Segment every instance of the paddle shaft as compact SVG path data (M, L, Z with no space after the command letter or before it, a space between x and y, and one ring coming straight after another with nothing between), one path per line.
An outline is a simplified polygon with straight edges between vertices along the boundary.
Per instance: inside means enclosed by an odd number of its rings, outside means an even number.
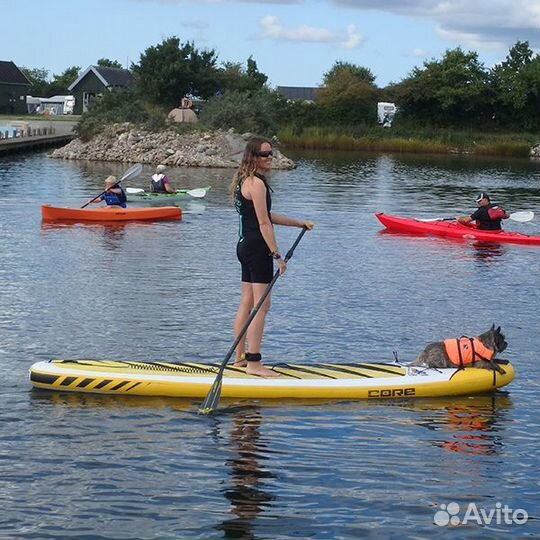
M532 220L534 216L534 212L522 211L511 213L508 215L508 219L513 220L519 222L523 222ZM418 221L430 222L441 221L456 221L456 217L446 217L442 218L434 218L418 219Z
M101 197L103 195L110 189L117 187L122 181L133 178L139 175L142 171L142 164L135 164L126 171L123 175L114 185L109 188L105 190L95 197L83 205L81 208L82 209Z
M105 190L101 193L89 201L82 206L81 207L82 210L84 208L93 202L98 199L103 195L109 191L109 189L115 188L120 184L122 180L119 180L119 181L106 190Z
M238 345L243 338L253 320L259 311L262 305L268 296L280 275L280 269L275 272L271 281L256 306L252 309L248 318L227 353L219 369L218 373L210 391L203 402L198 413L209 414L216 408L220 398L223 374L226 365L234 353ZM295 249L307 230L304 226L297 238L285 256L284 261L287 262L293 255Z

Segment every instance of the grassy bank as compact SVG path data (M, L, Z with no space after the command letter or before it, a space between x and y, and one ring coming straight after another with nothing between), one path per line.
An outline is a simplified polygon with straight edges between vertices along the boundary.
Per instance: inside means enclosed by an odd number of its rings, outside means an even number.
M0 114L0 123L8 123L11 121L24 121L28 122L30 121L34 122L38 121L51 122L70 122L75 123L80 120L81 116L77 115L52 115L48 116L36 114L16 115L6 115Z
M449 153L524 157L528 157L531 147L538 142L540 136L528 133L510 134L487 133L467 131L431 130L412 130L401 127L385 129L378 126L374 128L345 128L333 131L327 128L308 128L300 131L289 128L282 130L278 135L280 141L285 147L311 149L356 150L384 152L441 153Z

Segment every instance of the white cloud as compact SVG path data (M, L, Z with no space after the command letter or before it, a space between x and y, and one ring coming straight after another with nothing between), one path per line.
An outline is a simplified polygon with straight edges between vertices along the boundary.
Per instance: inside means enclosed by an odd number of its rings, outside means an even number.
M414 48L412 52L412 55L419 58L425 58L427 55L426 51L424 49L420 48Z
M257 37L264 39L273 39L277 41L286 41L320 43L330 43L348 49L358 48L364 40L363 36L358 32L356 26L352 24L348 25L346 31L342 33L337 33L325 28L302 25L295 28L288 28L283 25L276 16L269 15L262 18L260 22L263 31Z
M436 23L438 36L445 40L469 47L487 50L513 45L518 40L529 41L532 47L540 47L540 0L371 0L330 0L334 5L361 10L373 10L403 16L421 18L432 20Z

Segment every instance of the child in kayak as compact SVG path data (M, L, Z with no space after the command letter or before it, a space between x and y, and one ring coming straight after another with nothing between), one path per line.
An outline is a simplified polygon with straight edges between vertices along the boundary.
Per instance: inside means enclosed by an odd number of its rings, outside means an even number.
M167 166L159 164L156 169L156 173L152 176L150 184L150 193L174 193L175 191L172 187L169 179L164 173Z
M501 221L510 217L502 207L491 203L489 195L485 192L481 192L476 199L476 202L479 207L474 213L469 216L458 217L457 221L465 225L469 225L473 221L477 221L477 228L481 230L502 230Z
M105 202L107 206L119 206L123 208L127 208L127 196L123 188L120 186L118 181L115 176L110 176L105 179L105 192L99 197L88 202L96 203Z

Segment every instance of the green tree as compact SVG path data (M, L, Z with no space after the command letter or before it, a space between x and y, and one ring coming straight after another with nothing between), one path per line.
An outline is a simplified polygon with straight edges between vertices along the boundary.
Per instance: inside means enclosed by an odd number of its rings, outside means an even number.
M123 67L121 63L115 60L111 60L106 58L100 58L102 59L98 59L97 64L98 66L122 69Z
M262 88L266 85L268 78L265 74L259 71L256 61L250 56L247 60L247 65L246 76L250 83L250 89L255 90Z
M252 92L256 91L264 87L267 81L268 77L259 71L255 60L250 56L247 61L247 68L245 69L241 63L225 62L219 74L219 78L220 86L219 90L222 95L226 91Z
M332 84L335 78L340 78L344 72L351 73L353 80L362 81L371 85L374 85L375 81L375 77L370 69L365 67L342 61L336 61L330 70L323 75L323 85L327 86Z
M54 75L52 80L46 89L46 97L50 97L56 95L65 95L70 93L68 87L78 78L80 70L80 66L73 66L63 71L60 75Z
M442 126L476 124L491 116L490 98L488 84L488 73L480 61L476 52L465 52L459 47L452 50L447 50L442 59L426 61L423 68L415 68L409 76L391 89L402 114L412 116L426 124L433 124Z
M199 117L202 125L218 129L228 129L232 127L241 132L249 132L269 136L275 135L279 128L279 120L286 106L285 100L279 93L265 87L253 92L244 92L234 91L226 92L222 95L210 98L204 106Z
M218 87L217 56L214 50L204 51L199 51L192 42L182 44L178 37L171 37L156 46L149 47L140 57L139 65L133 65L132 69L136 76L138 89L141 96L152 103L169 108L178 105L182 97L189 96L205 99L215 94Z
M374 123L378 91L374 83L375 78L368 68L339 61L323 76L324 87L318 92L317 105L319 106L322 120L330 124L350 125Z
M28 90L28 94L37 97L45 97L45 92L49 84L48 78L50 73L45 69L21 67L21 70L26 77L30 80L31 86Z
M534 129L539 127L538 120L540 105L540 56L534 54L528 43L519 41L510 49L505 60L493 68L491 72L491 82L494 94L494 105L495 117L500 125L509 126L521 126Z

